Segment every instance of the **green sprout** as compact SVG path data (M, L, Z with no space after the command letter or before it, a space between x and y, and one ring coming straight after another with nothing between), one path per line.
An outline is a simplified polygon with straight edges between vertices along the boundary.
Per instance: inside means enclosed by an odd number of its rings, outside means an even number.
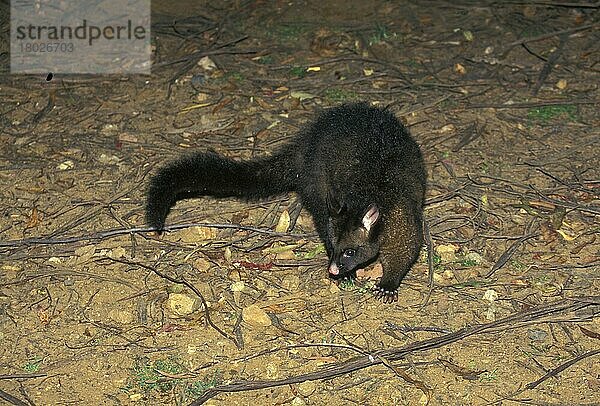
M23 366L24 370L29 373L34 373L39 371L42 361L43 363L43 358L39 357L35 357L31 359Z
M325 99L326 99L330 102L337 103L344 102L348 100L356 99L358 95L354 92L342 89L336 88L331 88L324 91L324 95Z
M290 74L299 78L302 78L306 76L307 72L306 67L302 66L296 66L290 69Z
M528 118L535 121L546 122L550 120L558 117L562 117L571 121L575 121L577 117L576 114L577 110L576 106L572 105L552 105L550 106L544 106L531 109L528 112Z
M378 44L389 38L391 36L386 25L385 24L377 23L375 27L375 31L373 35L370 37L369 44L370 45Z

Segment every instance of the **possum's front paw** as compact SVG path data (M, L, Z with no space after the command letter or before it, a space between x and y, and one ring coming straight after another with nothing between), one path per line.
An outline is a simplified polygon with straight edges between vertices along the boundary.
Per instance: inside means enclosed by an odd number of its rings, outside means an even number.
M386 304L391 303L398 301L398 293L397 289L392 290L388 290L378 284L373 287L373 292L376 298Z

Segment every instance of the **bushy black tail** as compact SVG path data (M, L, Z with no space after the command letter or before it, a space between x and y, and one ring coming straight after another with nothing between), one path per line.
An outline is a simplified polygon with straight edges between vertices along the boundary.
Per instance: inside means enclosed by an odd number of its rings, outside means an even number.
M212 152L189 155L171 163L159 170L150 181L147 197L146 214L146 219L149 225L159 231L163 229L166 217L171 207L176 201L186 197L208 195L218 197L236 197L253 199L264 198L294 190L294 184L295 174L292 167L293 159L286 153L282 151L277 155L245 161L238 161L224 157Z

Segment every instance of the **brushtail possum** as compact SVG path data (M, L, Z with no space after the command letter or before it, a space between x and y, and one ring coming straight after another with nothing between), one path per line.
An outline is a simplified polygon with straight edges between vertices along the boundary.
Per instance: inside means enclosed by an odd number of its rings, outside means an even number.
M357 270L380 258L384 274L374 288L375 296L386 303L397 301L400 282L416 261L423 241L422 217L426 178L426 172L420 149L407 130L391 112L361 103L343 105L326 110L313 122L298 133L294 139L273 155L245 160L234 160L212 152L200 152L180 158L159 170L150 181L147 198L146 215L148 224L160 232L163 228L167 214L176 201L186 197L203 195L257 199L293 191L300 196L303 207L312 215L316 229L325 246L329 259L328 274L333 279L354 278Z

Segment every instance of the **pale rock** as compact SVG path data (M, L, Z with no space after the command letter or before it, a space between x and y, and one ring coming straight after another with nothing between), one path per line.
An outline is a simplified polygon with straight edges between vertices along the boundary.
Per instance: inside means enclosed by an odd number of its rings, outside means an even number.
M199 309L201 304L200 300L194 297L190 297L189 295L181 293L170 293L166 303L167 308L176 316L186 316L194 312Z
M469 252L464 258L466 260L475 262L476 264L480 264L483 262L483 258L479 253L475 252Z
M245 283L242 281L235 281L237 282L233 282L230 286L231 291L234 292L241 292L243 291L245 287Z
M134 393L129 395L129 399L133 402L135 402L139 401L143 399L143 395L140 393Z
M108 314L108 316L111 320L120 324L128 324L133 323L135 319L133 314L129 311L124 310L120 309L112 309Z
M498 298L499 297L498 293L495 290L491 289L487 289L483 296L483 299L491 303L495 302Z
M212 71L218 69L217 65L215 63L212 59L207 56L203 56L197 63L198 67L199 66L206 71Z
M291 405L294 406L303 406L307 404L305 400L300 397L293 397L295 398L291 401Z
M279 233L283 233L287 232L290 225L290 216L288 211L284 209L284 211L279 218L278 223L276 226L275 231Z
M187 243L196 243L205 242L216 238L216 230L213 228L197 226L187 228L176 233L182 242Z
M75 163L71 160L65 160L56 167L56 169L63 171L67 170L72 169L75 167Z
M442 244L435 247L435 251L441 258L442 262L450 262L456 260L456 253L460 247L454 244Z
M196 269L201 272L206 272L212 265L212 263L206 259L201 257L197 258L193 261L193 262Z
M297 392L304 397L307 397L313 394L316 390L317 386L315 382L313 381L305 381L297 385Z
M243 321L255 327L266 327L271 326L272 322L266 312L257 305L254 304L247 307L242 310L242 317Z

